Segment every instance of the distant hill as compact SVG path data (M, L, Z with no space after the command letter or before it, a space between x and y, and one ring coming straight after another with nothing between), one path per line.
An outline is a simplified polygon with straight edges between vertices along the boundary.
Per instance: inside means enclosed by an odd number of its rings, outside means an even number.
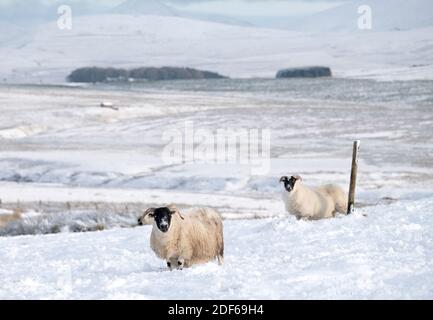
M146 15L169 16L175 16L198 20L221 23L225 24L247 26L251 26L251 24L232 17L209 13L196 13L188 12L177 9L165 4L158 0L128 0L110 10L110 13L115 14L136 15Z
M2 32L0 32L0 46L4 43L12 42L19 38L27 32L26 28L18 26L8 22L4 22L0 21L0 30L2 30Z
M335 77L363 77L379 79L433 79L433 27L415 28L429 19L421 19L431 14L428 10L430 2L422 1L425 10L419 9L415 0L413 10L421 10L420 19L411 24L412 30L394 30L379 32L346 31L340 34L319 31L311 33L230 25L177 16L118 14L102 14L75 16L72 30L60 30L54 22L45 23L26 32L5 24L0 40L0 81L7 83L62 83L73 70L81 66L119 67L128 70L137 66L187 66L198 69L215 70L233 78L258 77L275 77L275 72L283 67L299 67L313 65L330 66ZM397 20L392 14L399 14L401 10L393 9L388 12L390 21ZM374 14L373 27L377 28L378 21ZM336 25L337 21L331 16L330 23ZM410 11L407 6L403 10Z
M359 6L364 5L369 5L372 10L372 31L381 31L410 30L420 28L433 26L433 0L376 0L372 1L360 0L355 0L334 8L304 18L292 19L286 23L282 23L281 27L292 30L320 32L323 31L337 32L342 31L358 31L357 25L359 16L358 11Z
M171 16L175 16L179 15L177 10L168 6L157 0L127 0L111 10L111 13L118 14L144 15L152 15Z

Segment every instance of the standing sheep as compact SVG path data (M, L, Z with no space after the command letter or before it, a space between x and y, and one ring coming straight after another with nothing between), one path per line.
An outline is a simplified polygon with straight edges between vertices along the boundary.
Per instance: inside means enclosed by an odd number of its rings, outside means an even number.
M348 199L346 193L338 186L330 184L315 188L311 188L303 185L301 177L297 175L289 177L285 176L280 178L280 182L284 182L285 191L283 195L283 199L286 209L289 213L294 215L299 219L315 220L319 219L335 217L336 212L347 214L347 209Z
M221 218L218 212L212 209L206 208L202 208L196 209L187 214L182 215L176 206L172 205L165 207L148 209L138 221L140 225L149 221L149 218L153 219L153 226L150 239L150 244L152 249L158 257L167 261L167 265L170 269L177 268L189 267L194 264L205 263L217 258L220 265L223 263L224 247L223 236L223 227Z

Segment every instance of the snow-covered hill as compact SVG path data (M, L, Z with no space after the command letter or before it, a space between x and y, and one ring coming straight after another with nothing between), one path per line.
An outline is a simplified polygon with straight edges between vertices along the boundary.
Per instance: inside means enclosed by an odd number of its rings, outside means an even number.
M0 272L0 299L277 299L431 299L433 295L433 198L420 201L412 201L360 210L352 216L316 222L297 221L293 218L238 221L225 221L224 227L225 247L225 264L221 267L213 262L180 271L167 272L164 262L156 257L149 247L150 226L89 233L61 234L45 236L0 237L0 254L2 258Z
M350 1L340 6L303 18L293 19L281 25L291 30L321 32L326 31L331 32L358 31L358 19L360 15L358 8L366 5L370 6L372 15L372 31L385 31L408 30L433 26L433 1L429 0L413 0L409 1L403 0L373 0L369 1L363 0Z
M352 1L335 8L298 20L287 23L286 27L296 31L256 28L223 16L186 13L170 7L156 0L148 1L129 0L112 9L111 14L73 15L73 30L59 30L55 21L25 28L17 27L10 23L0 22L0 55L5 58L0 60L0 78L3 82L60 83L75 68L92 65L122 67L151 66L184 66L206 69L234 77L274 77L277 70L287 67L309 65L326 65L331 67L334 75L346 77L363 77L379 79L433 79L433 2L429 0L404 1L400 0L379 0L371 2L373 18L373 31L361 31L357 29L358 8L364 1Z
M433 27L399 32L329 33L316 33L310 34L270 29L237 26L201 21L179 17L154 15L97 15L77 17L73 19L73 30L59 30L55 21L33 30L33 34L16 37L12 41L2 42L0 49L0 55L5 58L0 60L0 79L9 82L64 82L67 75L75 68L93 65L123 67L148 66L186 66L213 71L233 77L274 77L277 70L290 66L315 65L329 65L336 76L349 76L392 79L433 78Z
M115 14L141 15L154 15L169 16L178 15L178 11L174 9L157 0L148 0L144 1L140 0L127 0L111 10Z
M23 39L25 34L29 31L28 28L22 27L24 26L19 26L9 22L3 21L0 20L0 30L3 32L0 32L0 51L2 46L3 47L10 45L12 42L16 43L17 39ZM31 40L26 40L29 41Z

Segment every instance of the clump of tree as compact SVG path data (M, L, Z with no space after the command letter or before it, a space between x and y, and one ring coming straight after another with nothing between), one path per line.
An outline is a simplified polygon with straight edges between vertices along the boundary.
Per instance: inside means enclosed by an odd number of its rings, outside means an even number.
M74 70L66 79L70 82L92 83L116 81L141 80L155 81L164 80L180 80L203 79L221 79L225 77L217 73L190 68L174 67L144 67L127 70L125 69L110 68L90 67L85 67Z
M84 68L80 68L73 71L66 79L70 82L92 82L90 83L103 82L113 80L128 80L128 71L124 69L107 68L91 67L86 67Z
M277 79L284 78L306 78L327 77L331 77L332 75L331 69L329 67L317 66L307 66L309 67L305 67L291 68L279 70L276 76Z

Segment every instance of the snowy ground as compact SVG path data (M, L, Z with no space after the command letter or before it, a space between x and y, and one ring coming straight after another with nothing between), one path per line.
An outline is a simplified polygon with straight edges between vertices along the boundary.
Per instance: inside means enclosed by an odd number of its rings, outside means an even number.
M341 298L432 298L433 156L433 94L431 81L378 82L366 80L327 79L294 81L259 80L236 80L156 83L113 88L105 86L80 88L33 86L0 86L0 220L20 209L23 217L0 228L0 278L0 298ZM225 218L226 264L221 268L213 263L178 272L164 272L164 262L157 259L149 248L150 226L131 228L144 207L175 202L183 208L206 205L216 207ZM183 128L185 121L192 121L197 129L236 128L271 129L270 171L264 175L252 175L248 166L232 165L163 164L160 157L163 148L162 133L167 128ZM351 146L353 139L361 139L361 147L357 195L358 209L355 215L326 221L302 222L286 215L280 197L279 177L284 174L300 173L307 184L335 182L347 189L350 166ZM121 110L115 111L98 107L102 100L113 101ZM73 233L73 231L105 230L97 232ZM201 283L214 284L204 291Z
M420 201L405 201L388 206L380 206L360 210L352 216L323 221L310 222L298 221L294 218L253 220L226 221L224 228L226 252L224 265L220 267L214 262L179 271L167 272L164 262L155 257L148 244L151 227L147 226L130 229L121 229L98 232L0 238L0 255L2 259L0 271L0 298L89 299L337 299L354 299L358 298L379 299L433 299L433 197Z

